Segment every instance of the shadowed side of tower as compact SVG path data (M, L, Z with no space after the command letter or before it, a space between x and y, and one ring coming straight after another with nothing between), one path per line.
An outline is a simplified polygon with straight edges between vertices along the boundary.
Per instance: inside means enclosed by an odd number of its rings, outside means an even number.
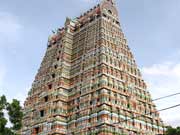
M36 135L40 134L55 135L98 134L100 135L129 134L142 135L146 134L150 135L161 134L163 133L163 124L161 120L149 93L146 89L146 85L136 64L120 26L117 9L116 9L114 0L103 0L102 2L82 15L74 19L67 18L65 24L64 28L58 29L53 35L49 37L47 50L24 105L24 114L22 134L25 135Z

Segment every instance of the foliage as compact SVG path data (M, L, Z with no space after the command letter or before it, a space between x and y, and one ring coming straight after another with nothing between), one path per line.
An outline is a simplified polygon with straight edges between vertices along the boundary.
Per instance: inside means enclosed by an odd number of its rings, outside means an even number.
M167 126L167 130L165 135L180 135L180 127L174 128L173 129L170 125L168 128Z
M18 100L14 99L13 99L12 103L8 103L5 96L3 95L4 96L0 96L0 135L16 135L16 131L20 130L22 126L22 119L23 115L21 105L20 107L20 102ZM8 127L6 126L8 121L4 115L4 112L7 111L9 118L10 123L11 121L12 127Z

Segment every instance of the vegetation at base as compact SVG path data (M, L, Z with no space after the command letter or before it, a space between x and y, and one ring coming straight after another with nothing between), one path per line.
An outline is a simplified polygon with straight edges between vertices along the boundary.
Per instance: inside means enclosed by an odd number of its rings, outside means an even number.
M170 126L169 127L168 125L167 130L165 134L166 135L180 135L180 127L174 128Z
M22 107L20 106L20 102L18 100L14 99L13 100L11 103L8 103L5 96L3 95L1 96L0 97L0 135L17 135L16 133L21 129L22 125L22 116L23 118ZM9 118L10 123L11 121L12 127L7 127L8 119L6 118L4 113L6 110Z

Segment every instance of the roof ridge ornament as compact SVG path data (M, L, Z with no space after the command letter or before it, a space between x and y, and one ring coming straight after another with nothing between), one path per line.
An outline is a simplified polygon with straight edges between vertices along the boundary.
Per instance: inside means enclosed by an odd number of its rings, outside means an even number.
M116 4L116 0L102 0L102 2L103 2L107 1L112 3L114 6Z

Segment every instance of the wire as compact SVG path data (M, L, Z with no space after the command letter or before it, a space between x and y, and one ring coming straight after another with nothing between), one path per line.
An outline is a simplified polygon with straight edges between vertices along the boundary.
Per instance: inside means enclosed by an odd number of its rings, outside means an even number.
M151 101L155 101L159 100L170 97L175 96L180 94L180 93L177 93L169 95L163 97L157 98Z
M154 113L163 111L167 110L180 106L180 104L179 104L172 106L158 110L148 113L143 114L133 117L129 119L124 120L117 123L112 123L114 124L118 124L122 122L126 122L126 121L140 117L146 115Z
M142 114L138 116L132 117L131 119L123 120L122 122L126 121L140 117L144 115L146 115L158 112L167 110L173 108L180 106L180 104L173 106L159 110L153 112ZM163 97L157 98L151 101L155 101L163 99L174 96L179 95L180 93L174 93L176 94L171 94ZM120 120L120 122L121 122L121 121ZM115 124L116 124L116 123L115 122Z

